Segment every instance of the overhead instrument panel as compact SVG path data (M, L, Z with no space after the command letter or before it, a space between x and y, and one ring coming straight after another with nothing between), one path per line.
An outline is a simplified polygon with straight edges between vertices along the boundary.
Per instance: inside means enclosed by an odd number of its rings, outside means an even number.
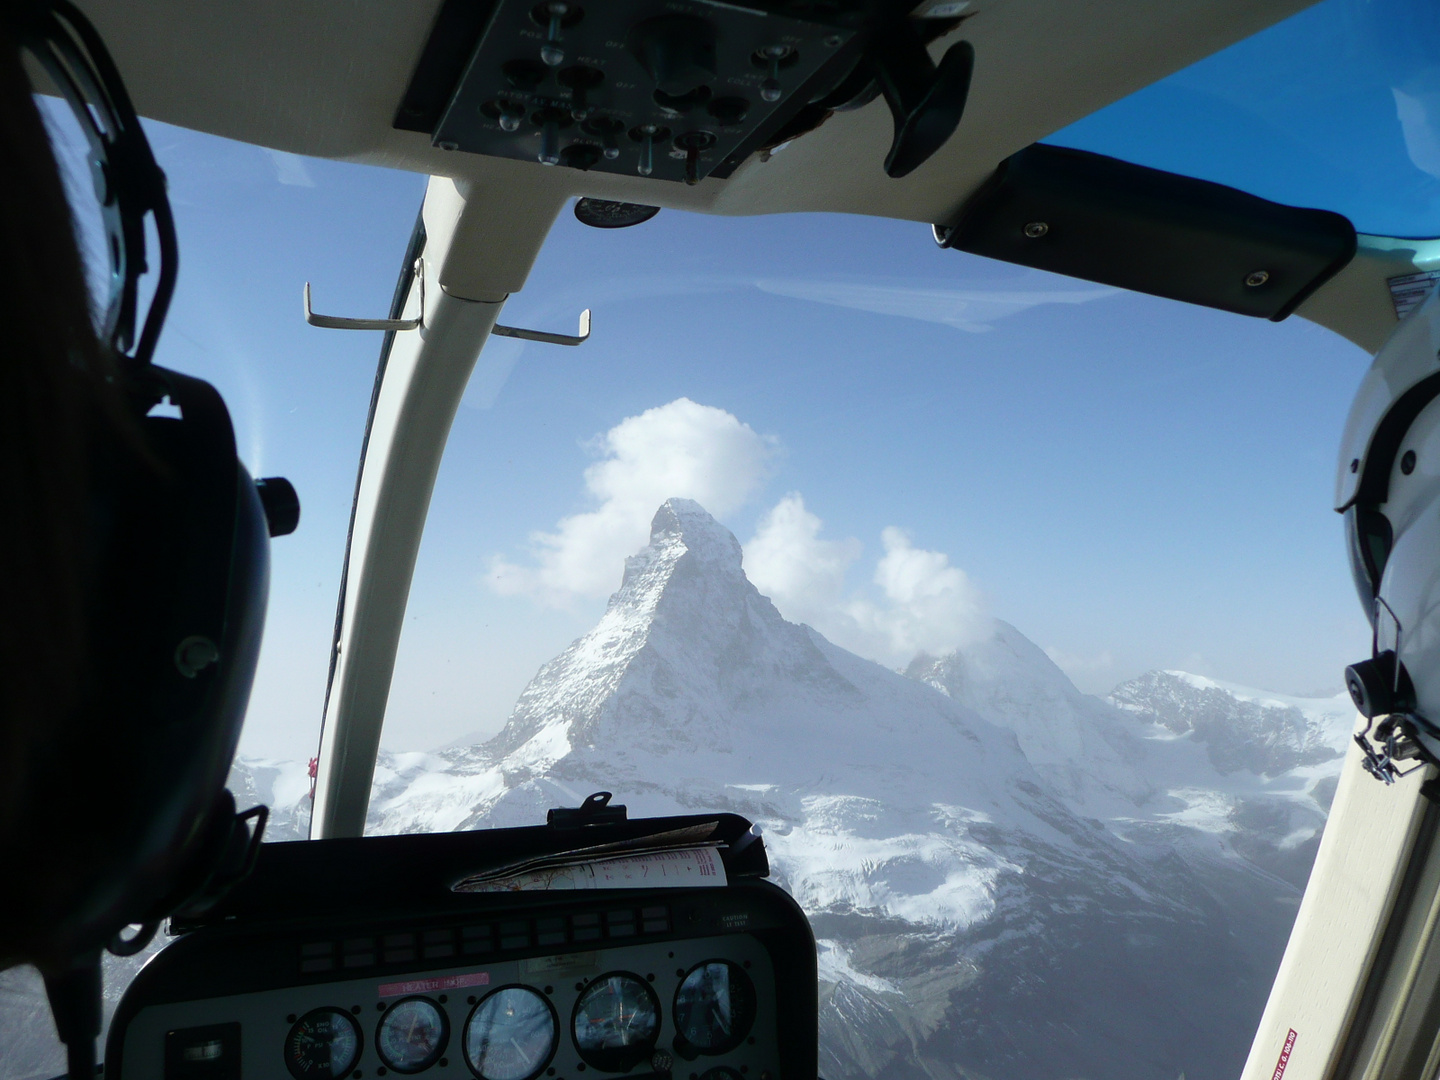
M762 878L769 870L759 833L733 814L632 821L594 798L543 828L264 845L254 875L201 922L190 924L140 972L120 1003L107 1040L106 1079L185 1080L350 1080L423 1074L436 1080L589 1080L595 1075L656 1080L815 1080L817 1037L815 943L803 915L788 896Z
M943 144L960 121L968 90L974 55L968 42L953 44L937 67L924 45L958 26L969 3L925 3L916 11L877 0L500 0L492 5L450 0L443 6L394 123L400 129L426 132L440 149L694 184L706 176L727 177L749 154L812 130L834 111L861 106L883 93L895 120L895 138L884 167L893 177L907 174Z

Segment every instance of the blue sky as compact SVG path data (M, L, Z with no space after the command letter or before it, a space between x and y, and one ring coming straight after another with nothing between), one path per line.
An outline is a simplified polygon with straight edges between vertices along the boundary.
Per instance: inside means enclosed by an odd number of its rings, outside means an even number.
M534 670L593 624L661 497L700 496L747 546L747 565L783 610L882 662L902 665L911 649L961 643L992 615L1012 622L1060 661L1085 690L1100 692L1151 667L1173 667L1282 691L1339 690L1341 669L1369 648L1329 499L1339 427L1369 357L1327 331L1295 318L1279 325L1110 290L936 249L922 224L821 215L734 219L667 212L630 231L593 231L562 214L525 289L506 304L503 322L569 331L581 307L595 310L594 337L578 350L494 340L482 355L443 462L413 589L384 739L393 748L427 748L498 727ZM158 361L211 379L226 396L251 471L290 477L305 507L299 532L275 543L271 615L243 751L308 758L318 735L330 636L356 465L380 336L308 328L300 315L301 284L311 280L318 311L383 314L424 188L423 177L306 159L152 124L156 153L169 174L183 252L180 282ZM1363 229L1437 233L1435 186L1412 120L1407 143L1395 96L1374 95L1347 121L1382 133L1397 191L1316 182L1311 160L1272 145L1277 113L1232 137L1223 156L1198 152L1206 125L1173 103L1215 97L1234 61L1223 55L1064 133L1056 140L1176 168L1169 156L1293 162L1260 192L1350 211ZM1300 26L1301 45L1349 49L1335 27L1376 5L1328 0ZM1195 140L1150 138L1178 115L1194 125ZM1280 50L1298 48L1294 21L1273 31ZM1429 99L1423 72L1407 79L1422 110Z

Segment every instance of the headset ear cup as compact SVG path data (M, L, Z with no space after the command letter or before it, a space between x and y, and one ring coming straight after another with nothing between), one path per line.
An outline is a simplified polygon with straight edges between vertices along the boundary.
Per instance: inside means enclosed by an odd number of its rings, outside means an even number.
M101 947L126 924L159 918L203 888L235 841L234 801L225 789L257 662L268 583L268 529L254 485L236 456L229 416L218 394L205 382L152 367L134 388L141 435L135 440L112 439L101 448L92 516L91 663L85 666L81 708L51 737L46 754L33 765L26 829L0 837L0 860L25 872L5 875L0 884L0 955L53 964ZM163 394L180 407L180 418L144 415Z

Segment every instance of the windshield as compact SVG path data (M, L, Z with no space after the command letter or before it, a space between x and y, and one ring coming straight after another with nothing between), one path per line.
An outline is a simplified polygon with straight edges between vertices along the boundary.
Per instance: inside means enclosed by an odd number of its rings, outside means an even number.
M577 349L493 336L483 349L448 441L413 582L384 727L368 832L396 833L530 824L601 789L638 815L730 809L762 825L776 878L807 910L820 943L822 1076L1232 1076L1242 1065L1312 863L1354 717L1340 672L1370 649L1330 505L1335 444L1368 354L1311 322L1252 320L937 249L925 224L821 214L732 219L668 211L630 230L591 230L566 208L502 324L568 334L589 307L594 335ZM306 836L339 582L380 337L305 326L299 294L309 280L317 312L384 317L425 185L422 177L289 155L150 124L177 214L183 269L157 361L209 379L225 394L249 471L292 479L304 506L299 532L276 542L264 652L231 785L240 803L269 802L272 841ZM1424 141L1433 89L1412 35L1386 5L1330 0L1049 139L1231 184L1268 197L1347 212L1363 230L1408 235L1440 233L1440 202ZM36 1077L60 1071L32 973L0 974L0 1032L16 1034L0 1077ZM108 971L112 1007L135 963Z
M1244 1059L1315 850L1353 718L1338 673L1369 647L1328 503L1336 432L1368 356L1309 322L1268 323L1069 281L936 249L920 225L806 215L737 221L667 212L627 232L593 231L562 214L526 287L503 311L507 324L567 331L581 307L594 309L594 336L579 349L493 340L481 356L443 462L406 616L370 813L373 833L521 825L603 788L637 815L723 807L761 822L778 879L804 903L822 944L824 1076L873 1076L864 1054L889 1054L917 1069L928 1055L998 1076L1088 1058L1096 1075L1129 1075L1122 1060L1144 1049L1189 1075L1233 1075ZM996 1054L1000 1031L1053 1015L1023 1049ZM926 1043L895 1030L917 1014L939 1016ZM1085 1003L1100 985L1107 1005L1096 1015Z
M1308 9L1081 120L1043 141L1106 154L1144 165L1220 182L1284 203L1335 210L1348 216L1361 232L1388 236L1429 237L1440 235L1440 7L1411 0L1324 0Z

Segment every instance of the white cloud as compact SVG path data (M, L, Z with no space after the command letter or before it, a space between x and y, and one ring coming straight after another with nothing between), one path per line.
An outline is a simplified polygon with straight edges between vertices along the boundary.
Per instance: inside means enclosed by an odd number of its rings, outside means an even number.
M906 284L886 286L838 281L767 280L754 283L760 290L778 295L880 314L938 323L973 332L989 331L997 320L1043 304L1078 304L1115 295L1119 290L1110 288L1064 289L935 289Z
M625 559L646 545L652 515L667 498L692 498L722 520L750 499L766 476L778 441L759 434L727 411L681 398L620 422L594 441L599 459L584 471L585 487L596 503L594 509L563 518L552 531L531 535L531 558L521 564L495 555L486 578L490 588L503 595L526 594L560 607L577 598L603 598L617 587ZM871 583L847 589L847 575L861 557L863 545L857 538L825 539L823 521L806 507L802 495L791 491L762 517L744 551L745 573L788 619L813 625L837 644L882 663L904 665L919 651L940 654L978 641L994 630L978 589L945 553L916 547L907 533L892 526L881 531L883 553L874 566Z
M916 548L903 530L892 526L881 531L885 553L877 565L874 578L886 601L880 605L857 599L850 605L850 613L859 626L887 641L891 655L906 661L919 651L938 655L977 641L992 631L979 591L962 570L949 564L949 557L942 552Z
M554 532L532 535L533 565L516 565L497 555L492 561L488 578L491 588L502 594L528 593L555 605L577 597L604 597L617 586L625 558L646 545L651 518L664 500L674 497L693 498L719 518L741 507L764 479L777 444L723 410L681 398L622 421L595 441L602 458L585 470L585 487L598 502L596 509L561 519Z
M916 548L903 530L891 526L882 531L883 554L873 572L874 592L846 592L846 570L861 556L861 543L853 538L840 541L821 539L822 520L805 508L801 495L791 492L760 521L755 535L745 547L745 572L760 591L772 599L785 618L809 623L830 639L863 656L894 665L905 664L920 650L939 655L982 639L994 631L978 588L943 552Z
M744 548L745 572L753 584L793 620L819 625L838 609L842 601L847 568L861 555L860 540L827 541L818 537L823 524L820 518L806 509L801 494L790 492L760 520L755 535Z

